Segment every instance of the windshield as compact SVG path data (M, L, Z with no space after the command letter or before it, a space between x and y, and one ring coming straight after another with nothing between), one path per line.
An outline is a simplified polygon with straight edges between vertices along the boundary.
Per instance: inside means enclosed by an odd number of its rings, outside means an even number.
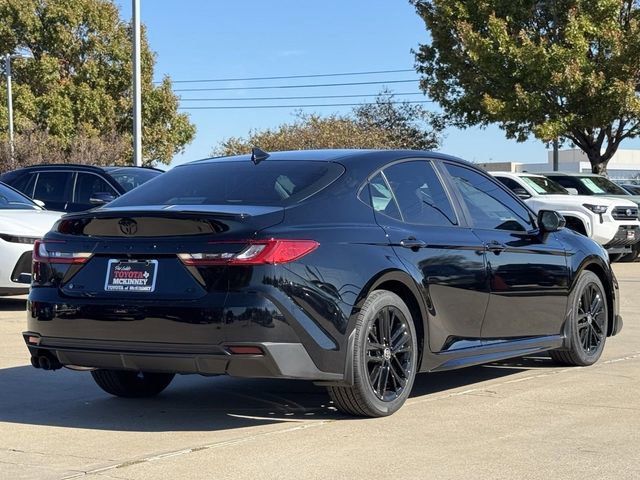
M122 168L120 169L109 170L109 173L114 180L127 192L162 174L162 171L140 168Z
M237 205L286 206L309 197L334 181L344 172L344 168L336 163L317 161L264 161L255 166L252 162L226 161L196 163L177 167L161 175L110 203L108 207L123 207L153 205Z
M37 206L32 200L16 191L3 184L0 184L0 209L6 210L11 209L41 210L41 207Z
M593 176L586 177L579 177L580 182L588 189L591 194L600 195L629 195L626 191L605 177Z
M530 176L521 176L522 181L528 186L534 190L538 194L544 195L547 194L568 194L570 193L561 186L552 180L544 177Z

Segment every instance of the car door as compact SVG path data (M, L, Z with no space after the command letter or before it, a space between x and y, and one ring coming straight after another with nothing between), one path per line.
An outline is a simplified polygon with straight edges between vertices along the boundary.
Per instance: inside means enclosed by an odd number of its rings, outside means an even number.
M75 212L88 210L105 204L114 199L118 196L118 192L103 178L93 173L83 172L78 172L74 189L73 200L68 207L68 212Z
M398 161L386 167L371 178L368 185L375 214L378 224L384 228L395 251L420 288L429 314L429 326L428 339L431 351L436 352L480 344L480 333L489 294L487 272L485 267L483 246L471 229L464 226L459 219L453 206L454 202L446 190L432 162L426 159Z
M564 247L555 234L540 235L529 210L494 179L471 168L452 163L444 162L445 167L465 209L474 231L484 245L487 252L487 266L491 293L482 329L482 339L492 339L559 334L565 319L568 291L569 275Z
M73 189L74 171L40 171L37 175L33 196L34 200L39 200L43 202L46 209L56 211L67 211L67 206L71 200Z

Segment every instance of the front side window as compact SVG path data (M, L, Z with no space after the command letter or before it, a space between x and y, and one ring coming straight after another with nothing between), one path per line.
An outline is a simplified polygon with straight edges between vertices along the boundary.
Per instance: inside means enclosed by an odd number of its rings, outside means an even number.
M474 226L481 229L493 229L513 231L529 231L532 227L531 217L528 210L502 189L498 183L470 169L456 165L445 163L446 168L463 198L471 216Z
M92 199L98 194L109 195L114 198L118 195L114 188L109 185L105 180L98 176L90 173L78 173L75 191L75 202L82 204L90 204Z
M403 221L413 224L441 226L449 226L457 224L455 213L446 192L431 163L425 160L401 162L390 166L383 170L384 174L390 185L398 204Z

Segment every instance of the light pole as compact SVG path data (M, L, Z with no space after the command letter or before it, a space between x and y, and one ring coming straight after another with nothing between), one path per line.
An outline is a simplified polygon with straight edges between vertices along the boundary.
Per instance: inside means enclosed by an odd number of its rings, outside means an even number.
M142 105L141 96L141 76L140 53L141 42L140 25L140 0L132 0L133 40L133 126L134 154L134 162L135 166L142 166L142 126L141 109Z
M10 167L13 167L14 159L14 146L13 123L12 89L11 70L11 54L5 54L5 69L7 88L7 96L8 118L9 139L10 157Z

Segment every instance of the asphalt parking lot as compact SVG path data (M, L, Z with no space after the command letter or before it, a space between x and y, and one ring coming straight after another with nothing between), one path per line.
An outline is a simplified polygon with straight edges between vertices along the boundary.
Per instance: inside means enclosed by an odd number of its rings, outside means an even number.
M609 339L602 359L595 367L565 368L554 365L546 356L525 358L452 372L419 376L410 399L398 413L385 419L349 419L334 410L324 390L305 382L249 380L226 378L178 377L163 394L154 399L128 400L109 397L95 386L89 374L69 371L46 372L32 368L20 334L24 325L24 301L5 300L0 302L0 479L116 478L121 479L190 478L224 479L289 478L366 478L399 475L405 478L579 479L640 479L640 295L640 264L618 264L614 266L621 285L624 329L620 336Z

